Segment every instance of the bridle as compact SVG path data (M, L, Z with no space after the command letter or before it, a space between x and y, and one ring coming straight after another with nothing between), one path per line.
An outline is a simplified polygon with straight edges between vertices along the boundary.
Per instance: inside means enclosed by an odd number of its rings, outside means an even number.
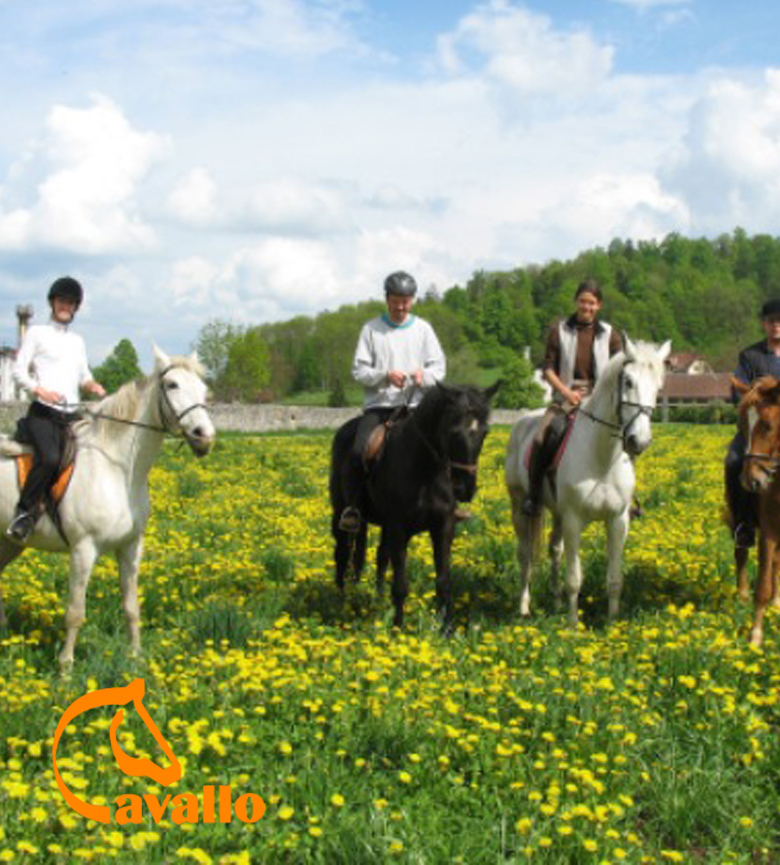
M413 428L420 439L428 450L439 463L446 463L448 474L454 469L466 472L476 478L478 470L478 463L464 463L454 460L448 455L443 455L429 440L420 429L418 424L414 422L416 418L412 415L411 420Z
M177 412L171 401L164 384L164 377L177 366L170 365L157 375L159 380L158 399L158 415L160 419L160 424L154 424L117 417L90 410L84 406L84 410L90 417L141 428L189 440L181 425L182 419L193 410L200 408L207 410L207 406L203 403L194 403L182 411Z
M627 449L627 432L638 418L644 415L651 419L655 407L630 400L624 399L624 390L625 368L634 361L627 360L622 366L618 375L618 398L616 412L618 418L617 422L604 419L596 416L585 408L580 408L578 413L597 423L616 431L615 438L621 438L624 450ZM634 412L627 422L622 422L623 407L635 408Z

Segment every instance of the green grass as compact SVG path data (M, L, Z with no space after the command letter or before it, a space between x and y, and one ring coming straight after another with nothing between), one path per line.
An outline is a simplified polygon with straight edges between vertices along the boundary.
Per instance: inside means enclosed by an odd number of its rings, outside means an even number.
M571 632L550 598L543 565L533 593L535 612L528 622L518 619L517 565L500 467L508 430L495 430L488 440L474 520L458 528L453 565L458 625L452 638L442 638L434 611L432 567L427 539L414 540L410 553L411 590L404 633L390 629L391 605L374 597L371 569L342 596L332 584L326 496L329 433L224 437L209 460L195 463L182 451L167 447L151 481L155 505L142 575L145 656L128 659L114 565L102 562L95 572L71 681L61 682L56 672L68 575L66 559L29 552L1 578L11 625L0 646L0 861L97 862L251 861L265 863L494 863L711 862L770 863L780 861L780 645L777 615L770 615L764 649L748 648L744 635L751 611L734 600L729 544L717 517L723 432L659 427L653 448L638 464L647 516L633 527L626 555L623 617L613 625L605 623L604 539L594 530L584 539L583 627ZM219 784L263 796L268 812L257 824L197 825L190 832L175 824L103 827L74 818L51 780L51 737L65 706L89 689L122 686L137 675L146 678L145 706L186 767L174 794ZM81 717L60 744L91 799L150 789L145 778L124 783L109 749L109 707ZM135 712L129 709L119 735L125 750L164 759Z

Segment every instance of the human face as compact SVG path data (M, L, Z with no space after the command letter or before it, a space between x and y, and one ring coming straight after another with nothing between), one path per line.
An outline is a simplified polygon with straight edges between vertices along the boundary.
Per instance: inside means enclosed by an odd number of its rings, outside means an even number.
M585 324L590 324L594 322L601 307L601 302L595 295L587 291L583 291L576 299L577 312L576 313L578 322Z
M762 324L768 341L774 345L780 345L780 315L773 314L762 319Z
M76 310L76 304L74 300L68 298L58 297L52 298L52 316L57 323L68 324L73 320Z
M414 297L389 293L386 297L389 318L393 324L402 324L406 322L409 317L414 301Z

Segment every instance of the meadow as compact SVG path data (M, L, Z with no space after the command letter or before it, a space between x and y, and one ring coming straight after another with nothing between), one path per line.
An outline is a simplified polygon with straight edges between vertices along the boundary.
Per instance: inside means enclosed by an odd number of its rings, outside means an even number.
M583 544L586 583L582 594L583 624L569 631L538 575L532 619L520 621L514 543L502 471L508 428L493 429L484 449L473 519L459 527L453 554L458 627L450 639L440 636L434 610L433 564L427 538L417 538L411 548L411 589L404 632L390 628L391 604L375 599L371 572L340 597L332 583L326 479L330 433L222 437L211 456L200 462L170 441L151 476L153 508L141 578L145 655L136 661L127 655L115 565L103 559L94 575L72 678L59 680L56 655L62 638L67 569L65 558L29 552L1 577L10 628L0 636L0 862L409 863L549 863L780 863L780 617L770 613L763 649L746 644L750 607L736 600L730 540L720 521L722 459L730 429L656 425L654 445L637 463L644 514L631 528L624 564L626 577L621 620L606 624L604 533L593 526ZM173 793L217 785L262 796L267 810L257 823L193 824L144 816L143 825L105 825L83 819L68 806L54 783L51 754L53 732L65 708L88 690L125 685L138 675L146 680L145 705L185 769ZM171 792L119 773L108 742L112 708L85 713L68 728L57 757L69 786L90 802L106 804L129 792ZM129 711L118 736L125 752L167 762L134 711Z

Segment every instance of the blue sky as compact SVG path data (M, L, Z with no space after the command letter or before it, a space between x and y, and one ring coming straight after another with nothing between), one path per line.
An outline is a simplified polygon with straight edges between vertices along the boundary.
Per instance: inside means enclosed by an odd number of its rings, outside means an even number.
M0 0L0 297L0 343L14 343L14 305L31 301L41 321L47 285L64 272L81 278L89 298L77 321L96 363L123 337L131 338L148 367L153 342L172 352L188 351L200 327L215 316L245 323L279 320L381 295L383 275L400 267L413 272L423 287L463 284L477 268L508 268L570 256L616 237L713 236L741 226L750 232L780 234L780 7L767 2L706 0L564 0L553 2L417 0Z

